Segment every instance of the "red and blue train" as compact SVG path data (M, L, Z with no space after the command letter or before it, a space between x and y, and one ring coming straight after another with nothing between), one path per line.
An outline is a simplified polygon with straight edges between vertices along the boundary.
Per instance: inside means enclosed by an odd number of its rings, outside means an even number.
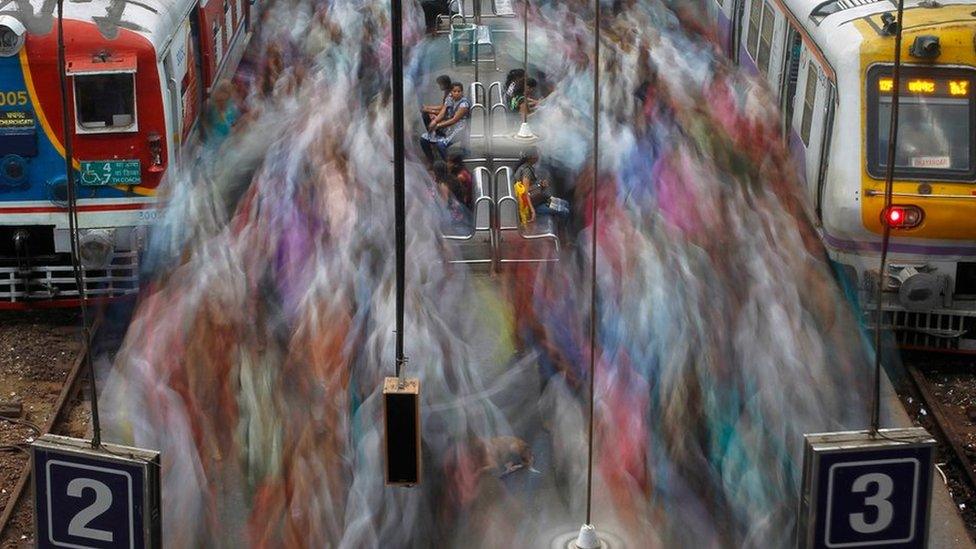
M147 227L157 216L157 193L196 135L205 101L217 81L234 70L246 42L250 5L248 0L64 0L63 26L69 131L72 149L78 227L77 234L84 293L76 285L72 264L61 89L59 77L56 1L9 2L0 12L0 309L77 304L81 298L117 298L138 292L139 257Z

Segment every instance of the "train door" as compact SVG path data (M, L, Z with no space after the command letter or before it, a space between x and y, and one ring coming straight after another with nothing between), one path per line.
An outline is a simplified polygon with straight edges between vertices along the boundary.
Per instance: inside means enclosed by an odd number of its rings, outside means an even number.
M202 74L202 64L198 39L198 27L195 14L192 14L179 26L169 51L164 58L164 70L172 120L171 139L175 151L178 156L196 123L203 103Z
M728 50L728 54L735 64L740 64L740 49L739 45L742 41L743 28L742 25L745 8L746 0L724 0L731 4L730 17L730 31L728 41L725 46Z
M180 99L180 91L175 75L179 69L175 68L172 55L167 55L164 59L165 94L166 102L167 146L173 160L178 164L181 160L182 124L182 105Z
M718 39L727 55L732 56L732 46L734 43L731 39L735 22L732 16L733 5L737 3L737 0L714 0L705 3L706 9L709 20L715 23L719 34Z
M187 73L184 77L184 83L180 86L185 98L183 103L186 104L188 98L193 104L192 116L191 120L196 120L203 104L205 88L204 71L203 45L200 24L200 7L195 7L189 18L190 29L189 48L190 65ZM185 134L188 134L193 124L184 128Z
M794 107L794 103L799 75L800 57L802 46L802 36L792 25L788 25L786 32L787 36L783 67L783 75L780 87L781 91L780 96L781 100L780 104L782 113L783 135L788 138Z
M796 95L794 99L791 147L796 158L800 163L800 172L804 179L808 198L812 204L816 204L818 211L824 170L827 130L829 126L828 107L832 102L832 86L822 70L807 48L801 48Z
M760 67L768 83L779 99L782 91L780 85L783 73L783 61L786 51L786 31L787 27L785 15L768 2L765 3L759 46L759 58L762 63Z
M741 64L758 73L768 80L771 86L775 89L779 82L780 66L782 62L784 35L786 24L784 15L778 12L770 2L765 0L745 0L742 18L744 24L740 44L740 50L744 50L747 61Z

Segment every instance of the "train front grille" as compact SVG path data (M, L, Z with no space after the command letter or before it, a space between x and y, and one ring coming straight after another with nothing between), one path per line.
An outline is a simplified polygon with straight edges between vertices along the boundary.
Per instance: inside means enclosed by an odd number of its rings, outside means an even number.
M56 261L48 262L36 261L31 264L28 272L17 266L0 265L0 303L5 302L9 303L59 299L78 299L80 294L71 263L66 254L59 254ZM139 270L138 253L134 251L115 251L110 265L102 269L82 269L83 281L86 296L90 298L105 298L120 297L137 293L139 289Z
M952 351L976 351L976 317L943 312L915 312L900 310L885 310L882 314L881 328L894 332L899 346ZM876 314L872 309L866 313L866 320L869 330L874 330Z

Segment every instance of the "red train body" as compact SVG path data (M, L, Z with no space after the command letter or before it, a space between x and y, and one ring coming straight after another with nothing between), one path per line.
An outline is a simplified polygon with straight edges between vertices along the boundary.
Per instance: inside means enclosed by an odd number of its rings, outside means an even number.
M219 79L234 71L246 40L250 6L247 0L178 0L174 2L110 0L84 2L64 1L64 33L69 128L72 142L82 262L86 295L93 298L114 298L138 292L139 255L146 226L155 218L156 194L180 159L182 150L194 138L209 91ZM0 308L43 306L77 303L80 294L71 271L61 98L58 70L55 1L10 4L14 9L0 10Z

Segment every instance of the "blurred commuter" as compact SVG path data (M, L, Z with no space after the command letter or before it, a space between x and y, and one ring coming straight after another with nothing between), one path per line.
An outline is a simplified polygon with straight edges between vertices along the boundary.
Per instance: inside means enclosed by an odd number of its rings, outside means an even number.
M215 88L209 103L206 117L204 118L206 138L218 145L229 136L235 123L240 118L240 112L236 99L236 91L232 83L228 80L222 80Z
M280 47L274 42L269 43L265 56L265 61L261 73L261 94L267 98L273 96L276 90L276 85L284 69L284 61Z
M451 14L448 0L419 0L424 13L425 23L427 32L432 33L436 32L437 20L438 16Z

